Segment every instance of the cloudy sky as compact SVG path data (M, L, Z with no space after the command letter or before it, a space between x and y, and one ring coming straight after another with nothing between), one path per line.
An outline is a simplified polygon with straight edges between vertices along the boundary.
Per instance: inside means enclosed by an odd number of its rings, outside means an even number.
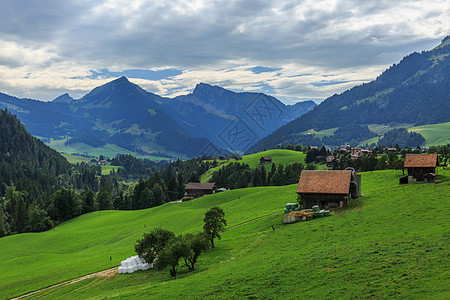
M370 1L330 0L267 1L201 0L80 0L76 1L46 0L1 0L0 5L0 92L19 97L27 97L48 101L66 92L77 99L95 87L123 75L151 92L170 97L191 92L197 83L204 82L237 91L259 91L272 95L287 103L311 99L318 101L358 84L372 80L388 67L411 52L429 50L439 44L441 39L450 34L450 0L423 1L383 0Z

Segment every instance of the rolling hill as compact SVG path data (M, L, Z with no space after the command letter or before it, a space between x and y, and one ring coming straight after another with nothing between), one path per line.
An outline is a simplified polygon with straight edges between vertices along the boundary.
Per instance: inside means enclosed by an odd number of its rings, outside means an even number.
M138 211L105 211L86 214L46 232L35 234L23 234L0 239L0 258L4 272L0 273L0 298L6 298L15 296L72 278L118 265L120 261L133 254L133 245L142 234L158 226L180 233L201 231L203 214L211 206L220 205L225 211L229 227L215 247L201 256L196 271L190 273L181 268L177 280L172 280L167 270L159 271L153 270L88 279L71 285L58 287L36 294L30 298L59 298L81 299L92 298L137 299L160 298L291 298L300 296L310 298L353 298L357 295L362 298L449 298L450 290L446 284L449 267L446 256L449 250L448 200L450 171L439 169L438 174L445 182L438 184L424 184L398 185L399 171L376 171L362 174L363 196L352 203L350 207L327 218L286 225L282 225L282 214L271 214L281 211L285 203L294 201L296 186L250 188L225 192L178 204L168 203L160 207Z
M332 96L324 101L314 109L280 128L248 149L245 153L253 153L266 148L273 148L278 144L299 143L306 144L311 143L311 137L301 133L309 130L320 131L338 128L331 137L326 144L339 146L343 140L335 136L339 129L345 129L344 141L349 142L353 139L355 144L376 135L357 136L362 130L373 124L394 126L400 123L411 123L415 126L450 122L450 37L447 37L434 49L408 55L399 63L392 66L371 82L353 88L341 94ZM320 139L315 139L312 143L321 144Z
M272 160L275 165L282 164L284 165L296 163L300 163L304 164L304 160L307 155L302 152L284 149L273 149L253 154L247 155L242 156L242 160L238 161L233 159L221 161L219 161L220 165L216 167L210 169L201 175L201 182L208 182L214 172L227 165L234 162L238 162L244 164L248 164L252 170L260 164L260 158L263 156L271 156ZM266 170L270 170L272 164L267 164L263 166L265 166Z

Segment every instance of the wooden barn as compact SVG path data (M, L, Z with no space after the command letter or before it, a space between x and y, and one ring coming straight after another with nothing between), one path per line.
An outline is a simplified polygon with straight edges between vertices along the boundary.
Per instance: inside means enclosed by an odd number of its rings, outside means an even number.
M328 171L322 170L303 170L301 174L297 190L297 194L301 196L303 208L311 208L315 205L319 205L320 209L330 209L341 208L348 204L349 198L356 198L361 196L361 175L351 170L332 170Z
M327 156L326 159L326 166L329 167L334 167L337 162L336 157L334 156Z
M198 183L190 182L186 185L185 190L185 196L188 197L192 197L196 198L201 197L205 195L213 194L216 192L217 188L215 184L216 183Z
M408 182L420 181L424 181L425 178L430 179L435 177L437 162L437 154L406 154L404 166L408 172ZM401 183L407 183L402 181L401 181Z
M272 158L269 156L264 156L260 158L260 164L272 163Z

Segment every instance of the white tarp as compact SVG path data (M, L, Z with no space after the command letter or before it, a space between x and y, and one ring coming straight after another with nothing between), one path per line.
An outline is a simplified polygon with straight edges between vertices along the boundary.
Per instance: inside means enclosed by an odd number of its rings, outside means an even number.
M147 270L151 268L153 268L153 264L150 264L150 265L137 255L129 258L121 262L121 266L118 269L118 273L132 273L138 270Z

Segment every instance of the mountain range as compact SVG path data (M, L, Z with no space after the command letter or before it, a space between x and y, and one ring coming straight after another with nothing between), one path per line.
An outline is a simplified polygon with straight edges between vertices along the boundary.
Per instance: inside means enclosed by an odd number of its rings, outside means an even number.
M109 143L138 154L165 157L193 157L201 155L216 155L234 152L241 153L261 138L316 106L312 101L301 102L295 105L287 106L275 98L261 93L236 93L223 88L202 83L198 84L192 93L174 98L166 98L146 91L137 85L132 83L124 76L94 89L80 99L75 100L66 93L49 102L27 99L21 99L0 93L0 108L4 107L16 114L33 135L46 139L66 139L65 145L85 144L95 148Z
M338 95L334 95L326 99L312 110L278 129L249 148L246 153L254 153L267 148L274 148L279 145L302 143L311 144L342 145L339 143L351 141L359 142L377 135L368 128L376 125L389 126L387 125L409 124L418 125L442 123L450 121L450 36L442 40L441 44L430 51L416 52L404 57L401 62L392 66L371 82L356 86ZM321 138L317 135L313 135L320 131L326 136Z

